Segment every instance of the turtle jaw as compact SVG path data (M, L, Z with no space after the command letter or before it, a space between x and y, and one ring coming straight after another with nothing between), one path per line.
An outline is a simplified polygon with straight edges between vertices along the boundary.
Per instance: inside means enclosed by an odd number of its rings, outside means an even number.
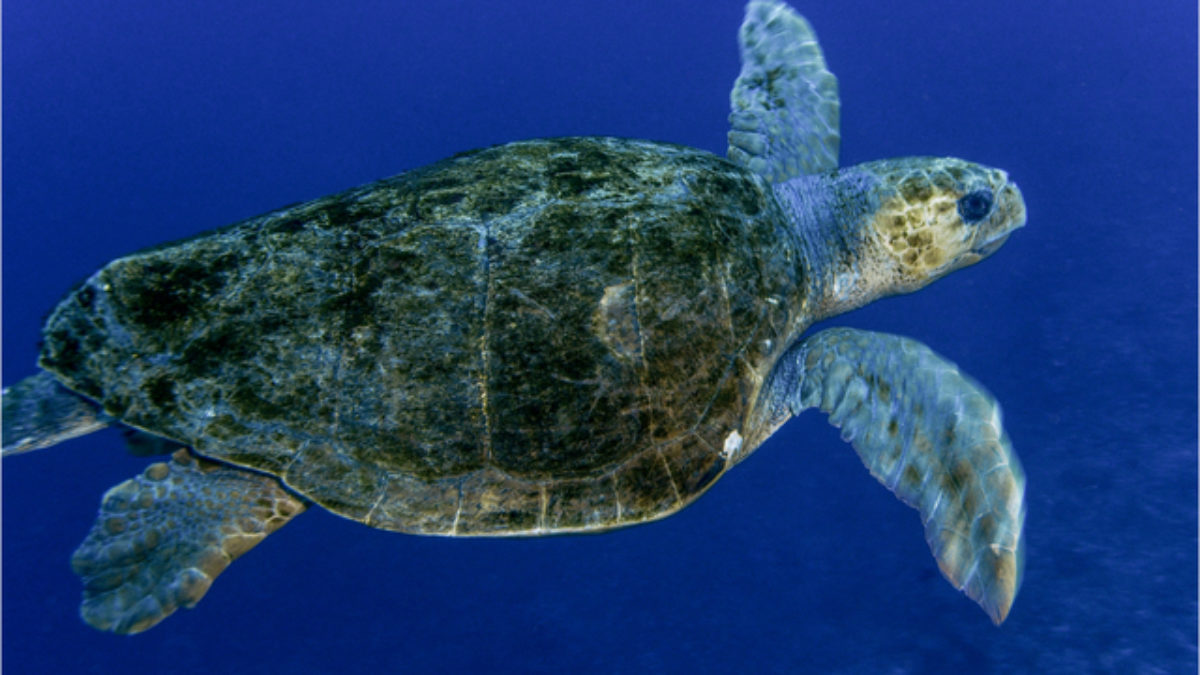
M980 260L989 256L1001 247L1007 240L1011 232L1002 234L998 237L992 239L973 249L972 252Z

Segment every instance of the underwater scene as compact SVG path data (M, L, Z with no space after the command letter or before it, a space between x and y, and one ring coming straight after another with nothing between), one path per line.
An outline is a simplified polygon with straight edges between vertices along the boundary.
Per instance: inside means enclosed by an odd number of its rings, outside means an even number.
M0 461L2 523L0 666L10 673L1091 673L1190 673L1197 669L1197 13L1195 2L982 3L794 0L818 37L840 108L840 153L813 164L848 185L858 164L891 158L954 157L1001 169L1021 192L970 188L947 217L975 223L1023 199L1024 227L976 244L965 266L928 285L817 321L804 336L835 327L900 335L926 345L997 399L1015 460L1009 467L1024 495L1018 592L998 614L972 600L983 565L956 567L953 546L931 555L919 513L880 485L842 434L860 439L851 420L840 430L815 408L788 421L731 471L671 479L671 489L706 493L670 517L602 532L502 537L413 536L372 528L314 505L228 566L198 603L130 636L95 629L79 617L83 586L70 565L108 491L169 457L116 426ZM4 3L2 28L3 386L37 375L43 325L58 302L112 259L425 166L463 152L526 139L601 136L685 145L699 181L770 173L744 153L774 161L789 179L806 176L779 138L814 123L810 114L755 138L734 136L741 150L725 161L745 4L739 0L228 2L18 0ZM752 85L774 110L805 94L777 82L796 75L763 65ZM736 362L728 344L702 330L688 340L699 362ZM769 271L786 246L759 242L732 283ZM258 349L246 332L203 356L217 364ZM750 208L727 187L714 191L700 215ZM188 310L186 297L150 294L144 317ZM829 279L848 298L868 283L864 266ZM315 488L359 496L333 469L312 479ZM316 495L287 493L268 475L237 471L276 489L276 507ZM709 457L740 457L742 436L719 437ZM623 192L659 204L678 203L666 187ZM140 570L135 564L92 579L95 589ZM629 350L636 327L611 329L616 347ZM866 252L848 243L827 265ZM108 371L131 379L134 366L121 360ZM530 367L513 386L549 376ZM239 524L238 500L217 498ZM651 468L620 474L649 483ZM529 316L548 309L525 297ZM603 295L617 307L623 286ZM101 520L115 538L123 523ZM321 304L308 317L319 333ZM751 123L734 114L735 133Z

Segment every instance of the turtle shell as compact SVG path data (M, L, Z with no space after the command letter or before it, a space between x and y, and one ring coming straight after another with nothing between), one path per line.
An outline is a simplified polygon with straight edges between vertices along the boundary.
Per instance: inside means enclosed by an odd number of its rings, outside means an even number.
M764 180L710 153L668 144L606 138L572 138L521 142L463 154L425 168L115 260L66 297L47 322L40 364L124 423L190 445L203 456L278 476L287 487L336 513L380 528L436 534L521 534L602 529L661 517L692 501L749 448L737 452L744 422L766 371L800 329L803 287L795 237Z

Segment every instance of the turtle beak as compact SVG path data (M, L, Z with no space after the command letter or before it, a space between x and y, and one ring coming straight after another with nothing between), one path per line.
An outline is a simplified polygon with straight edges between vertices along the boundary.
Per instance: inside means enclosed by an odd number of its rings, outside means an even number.
M1009 215L1009 233L1026 225L1026 207L1021 192L1015 182L1008 181L999 191L1001 208L1004 208Z

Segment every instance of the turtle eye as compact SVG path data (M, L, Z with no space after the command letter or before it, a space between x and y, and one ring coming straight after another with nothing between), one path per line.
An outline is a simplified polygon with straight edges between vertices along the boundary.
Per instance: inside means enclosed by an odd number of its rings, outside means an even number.
M985 188L970 192L958 200L958 211L963 221L969 224L980 221L990 213L993 203L993 196L991 190Z

